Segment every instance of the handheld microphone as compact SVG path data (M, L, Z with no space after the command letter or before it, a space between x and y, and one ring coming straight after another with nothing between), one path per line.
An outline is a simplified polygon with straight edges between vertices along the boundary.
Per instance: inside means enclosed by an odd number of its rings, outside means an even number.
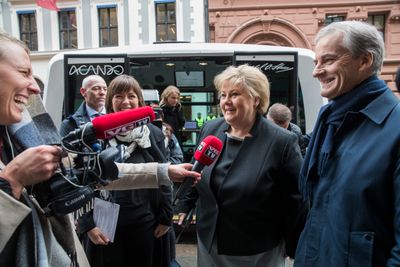
M219 155L221 151L223 146L222 141L213 135L209 135L201 141L196 150L194 154L195 161L191 171L201 172L205 166L211 165L215 161ZM187 177L178 189L173 203L175 204L177 200L181 200L192 186L194 181L194 177Z
M71 132L62 139L65 142L69 142L77 140L81 140L87 143L95 142L98 139L108 139L114 136L125 132L149 123L155 119L155 115L153 109L148 106L107 114L94 118L92 122L89 122L82 126L78 129Z

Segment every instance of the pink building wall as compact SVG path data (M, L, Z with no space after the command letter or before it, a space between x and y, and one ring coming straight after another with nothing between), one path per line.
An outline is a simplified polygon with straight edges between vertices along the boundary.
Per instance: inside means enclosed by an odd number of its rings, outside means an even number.
M334 1L328 0L263 0L209 0L209 18L210 42L247 43L270 45L278 45L314 49L313 39L320 28L324 26L326 15L344 15L347 20L359 20L366 21L369 15L385 15L385 28L384 32L386 51L381 76L394 91L395 87L394 82L396 69L400 64L400 0L394 1L383 0L379 1L365 0L338 0Z

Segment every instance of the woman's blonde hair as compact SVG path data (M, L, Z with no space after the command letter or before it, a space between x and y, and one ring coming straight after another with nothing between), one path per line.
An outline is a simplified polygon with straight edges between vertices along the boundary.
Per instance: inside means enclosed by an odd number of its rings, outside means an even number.
M179 95L180 97L180 91L176 86L170 85L164 89L164 90L161 95L160 106L160 107L167 106L168 106L168 102L167 100L169 96L173 93L175 93ZM179 98L177 104L176 108L179 109L181 108L181 105L180 100Z
M9 55L8 47L6 45L7 43L12 44L19 46L24 49L27 54L29 55L30 53L30 51L26 44L22 41L16 38L1 30L0 31L0 60L3 60L6 55Z
M118 76L112 80L108 87L106 96L105 105L105 106L107 113L111 113L115 112L113 109L112 104L112 100L115 94L127 93L133 89L134 92L137 96L139 100L139 107L141 107L145 106L145 103L141 88L139 84L136 79L131 76L123 74L123 75Z
M222 87L225 82L228 82L230 86L237 86L246 90L247 90L249 95L254 98L259 97L259 103L256 109L258 113L262 115L266 113L268 109L270 97L270 87L269 82L267 78L261 70L256 67L250 66L246 64L235 67L236 66L232 66L228 67L214 78L214 84L219 94Z

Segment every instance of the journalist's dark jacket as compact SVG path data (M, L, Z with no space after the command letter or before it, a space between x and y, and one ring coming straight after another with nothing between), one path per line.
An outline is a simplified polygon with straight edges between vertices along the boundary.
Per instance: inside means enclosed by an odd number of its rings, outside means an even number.
M131 195L132 202L137 201L134 203L137 207L137 211L126 218L120 215L118 220L118 224L121 223L125 224L132 221L143 224L147 224L149 220L155 220L159 224L168 225L168 226L172 224L172 190L170 187L160 186L160 188L154 189L139 189L123 191L116 191L116 193L126 192ZM156 162L163 163L167 162L166 158L166 154L164 146L164 136L160 129L152 124L148 124L150 131L150 135L151 147L146 149L137 148L136 153L144 154L146 159L151 158L148 162ZM78 219L78 223L80 232L84 233L96 227L93 218L92 213L87 213ZM143 201L145 201L139 197L146 198L147 204L140 207ZM128 158L127 163L141 163L131 161ZM148 209L150 205L152 209Z
M86 107L86 102L82 102L82 103L76 111L75 113L69 116L65 119L62 122L60 126L60 135L63 137L72 131L78 128L82 125L86 123L91 121L90 117L88 114Z
M257 116L256 122L250 132L253 137L246 137L221 186L217 196L214 195L210 185L213 170L216 163L204 168L201 181L189 192L181 203L181 211L188 212L198 198L197 217L196 227L200 239L209 251L214 237L217 234L218 253L229 255L252 255L264 252L277 246L282 240L286 240L286 248L288 255L293 257L298 239L305 219L305 207L298 189L298 177L302 161L296 135L271 123L261 116ZM207 135L214 135L224 143L229 126L222 117L208 122L203 127L200 133L199 140L203 140Z

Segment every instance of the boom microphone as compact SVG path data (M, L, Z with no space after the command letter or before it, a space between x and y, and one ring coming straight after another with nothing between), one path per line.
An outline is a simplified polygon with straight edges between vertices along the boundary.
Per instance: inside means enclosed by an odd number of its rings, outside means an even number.
M211 165L217 158L221 151L223 146L222 141L213 135L210 135L205 138L201 142L198 146L194 154L195 161L192 168L192 171L201 172L205 166ZM175 197L174 206L177 200L181 200L192 186L194 181L194 177L187 177L184 181L179 187Z
M96 141L96 139L108 139L114 136L125 132L149 123L155 119L155 115L153 109L148 106L108 114L94 118L91 123L89 122L82 126L78 129L71 132L65 136L62 140L65 142L69 142L77 140L81 140L88 143Z

